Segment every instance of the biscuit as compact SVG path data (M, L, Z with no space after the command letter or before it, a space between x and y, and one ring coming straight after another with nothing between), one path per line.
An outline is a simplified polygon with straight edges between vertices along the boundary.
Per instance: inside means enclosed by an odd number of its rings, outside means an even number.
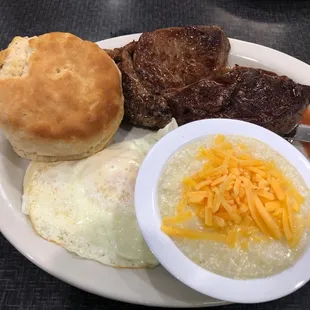
M112 59L94 43L83 40L71 34L56 32L30 38L15 37L6 50L0 52L0 127L18 155L36 161L75 160L89 156L103 149L117 130L123 117L124 107L120 72Z

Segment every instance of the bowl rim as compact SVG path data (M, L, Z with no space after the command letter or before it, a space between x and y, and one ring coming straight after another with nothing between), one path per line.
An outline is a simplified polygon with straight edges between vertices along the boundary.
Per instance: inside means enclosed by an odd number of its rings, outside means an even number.
M203 294L219 299L231 302L244 303L254 303L271 301L290 294L308 282L310 278L310 271L307 264L310 259L310 247L308 246L300 258L289 268L278 274L264 278L244 280L238 280L222 276L206 270L193 262L181 252L169 236L160 230L161 220L157 204L157 185L165 164L174 153L188 143L211 134L238 135L253 138L270 146L295 167L304 180L308 188L310 188L310 163L307 158L292 145L280 136L262 127L243 121L227 119L210 119L196 121L177 128L158 141L148 154L142 164L137 177L135 189L135 207L138 223L147 244L164 268L176 278L193 289Z

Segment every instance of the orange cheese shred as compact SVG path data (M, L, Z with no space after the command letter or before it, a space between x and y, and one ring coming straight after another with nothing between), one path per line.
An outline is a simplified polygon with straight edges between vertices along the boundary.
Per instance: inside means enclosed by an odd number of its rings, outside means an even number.
M277 197L280 201L284 200L285 197L283 192L278 182L273 178L272 178L271 182L271 186L273 189Z
M183 180L183 191L182 196L176 207L175 216L163 217L161 230L171 237L180 237L225 243L230 247L240 246L243 250L247 250L251 242L261 242L274 239L283 239L292 247L297 246L306 227L301 220L300 211L305 199L279 169L273 161L264 161L251 155L246 146L240 143L234 144L230 142L222 135L217 135L210 148L200 147L196 158L202 162L201 170L192 175L186 176ZM193 229L198 220L201 224L197 230ZM310 215L306 222L310 227Z
M269 192L265 190L258 190L257 193L258 196L265 198L269 200L273 200L275 199L274 194Z
M274 238L279 239L281 238L281 234L280 230L278 226L266 209L261 201L258 196L254 196L254 203L257 210L261 217L271 233Z
M186 221L192 218L193 217L193 213L192 211L188 211L181 214L174 216L169 217L165 217L163 220L163 224L168 225L173 225L181 223Z
M194 239L198 239L214 241L225 243L226 241L226 237L224 234L216 233L212 233L196 230L184 229L162 225L161 228L162 231L171 236L185 237L187 238Z
M287 239L287 240L291 240L293 237L293 235L289 224L288 215L286 211L287 210L283 210L282 215L283 227L284 233Z

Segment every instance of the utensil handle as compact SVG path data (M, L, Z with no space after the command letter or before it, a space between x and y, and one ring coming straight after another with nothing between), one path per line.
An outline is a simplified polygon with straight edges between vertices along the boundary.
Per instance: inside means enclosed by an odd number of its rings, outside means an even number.
M303 124L299 124L293 131L286 136L284 138L290 141L290 142L297 141L302 142L306 142L310 143L310 126L308 125Z

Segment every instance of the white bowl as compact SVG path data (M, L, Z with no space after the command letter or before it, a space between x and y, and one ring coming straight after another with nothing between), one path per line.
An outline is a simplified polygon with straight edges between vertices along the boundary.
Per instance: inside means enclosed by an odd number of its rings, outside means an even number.
M292 267L278 274L269 277L249 280L237 280L224 277L208 271L193 262L180 251L171 238L161 231L161 219L157 203L157 188L159 179L166 163L173 154L184 145L196 139L212 134L231 134L254 138L268 145L279 153L295 167L304 179L308 187L310 187L310 163L295 147L279 136L270 131L256 125L241 121L224 119L210 119L190 123L180 127L162 138L151 150L142 164L137 178L135 190L135 205L137 218L140 228L149 247L162 265L175 277L191 288L197 291L215 298L232 302L245 303L253 303L269 301L282 297L298 289L310 279L309 263L310 259L310 248L306 249L304 253Z

